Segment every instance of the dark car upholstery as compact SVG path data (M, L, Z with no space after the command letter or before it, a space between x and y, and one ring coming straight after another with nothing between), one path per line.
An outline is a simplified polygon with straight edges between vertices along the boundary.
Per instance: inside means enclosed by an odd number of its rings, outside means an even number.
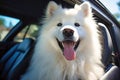
M28 65L29 64L28 62L30 61L28 61L30 58L32 54L30 53L32 53L31 50L33 49L31 49L33 46L34 40L29 38L27 38L23 40L24 41L19 44L14 45L9 51L8 49L8 51L0 60L0 71L1 69L0 76L1 80L19 80L17 79L21 76L19 75L25 72L24 71Z

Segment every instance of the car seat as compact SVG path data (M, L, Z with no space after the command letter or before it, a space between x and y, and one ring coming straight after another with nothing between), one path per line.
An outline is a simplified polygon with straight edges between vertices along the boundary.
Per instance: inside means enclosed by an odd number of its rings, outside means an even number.
M26 38L19 44L17 44L10 49L0 60L0 66L2 67L0 67L2 71L0 75L0 80L19 80L20 75L23 73L24 73L24 72L29 64L29 62L28 64L30 58L32 55L32 54L31 50L34 44L34 40L30 38Z

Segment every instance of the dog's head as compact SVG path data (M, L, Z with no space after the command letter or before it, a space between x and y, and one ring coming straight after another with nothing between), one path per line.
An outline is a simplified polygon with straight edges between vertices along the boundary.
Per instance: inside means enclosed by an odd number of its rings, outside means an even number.
M61 51L62 49L63 54L67 60L74 60L76 57L76 50L77 50L79 46L82 41L86 36L86 31L85 26L84 26L86 22L85 22L87 18L91 17L91 10L90 6L88 2L84 2L83 4L79 5L75 5L75 7L71 9L65 9L64 7L64 9L60 6L55 3L56 2L50 1L52 2L49 2L46 13L46 19L45 21L51 26L53 26L48 28L50 29L54 29L52 30L51 30L53 34L56 41L57 42L60 49Z

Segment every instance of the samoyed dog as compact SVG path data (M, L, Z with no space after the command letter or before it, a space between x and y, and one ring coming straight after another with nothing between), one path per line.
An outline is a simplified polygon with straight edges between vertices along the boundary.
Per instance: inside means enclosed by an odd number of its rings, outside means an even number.
M22 80L97 80L104 74L103 65L101 61L101 46L99 38L99 34L96 23L95 22L92 16L92 10L89 2L85 2L80 5L75 5L74 8L70 8L70 9L63 8L59 5L57 5L54 1L50 1L47 7L46 12L45 19L44 17L42 29L39 33L39 37L37 38L37 42L35 46L33 57L32 57L30 65L26 72L22 77Z

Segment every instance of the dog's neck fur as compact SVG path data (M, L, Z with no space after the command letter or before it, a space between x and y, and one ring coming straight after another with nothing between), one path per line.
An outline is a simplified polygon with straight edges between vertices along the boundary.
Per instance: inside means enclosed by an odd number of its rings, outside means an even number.
M31 72L33 73L31 74L34 74L34 76L41 80L41 79L46 80L81 80L79 79L85 80L89 80L87 76L88 73L84 73L86 72L85 70L86 66L84 66L88 63L85 63L84 57L81 61L82 62L76 60L72 61L68 61L64 59L63 60L63 56L56 57L56 59L52 59L54 58L50 56L56 56L54 55L49 55L49 56L48 60L43 61L41 56L41 60L40 58L39 63L34 66L33 64L38 62L38 60L36 60L37 62L32 63L32 66L31 67L35 69L37 69L41 68L40 71L35 72L35 70ZM89 67L92 65L88 65ZM41 63L43 64L38 64ZM90 70L89 68L88 70Z
M102 68L99 66L97 65L100 63L96 63L96 62L93 57L89 55L91 53L91 46L87 46L87 48L85 49L90 49L90 50L86 50L89 51L90 52L86 52L86 51L82 53L83 54L78 53L81 51L76 51L76 54L78 54L75 60L71 61L66 60L64 56L60 54L62 54L62 52L60 48L56 48L56 46L52 45L52 43L56 44L58 43L53 40L52 41L54 42L48 43L45 45L44 45L45 43L43 42L48 42L48 39L46 39L45 38L49 38L47 37L41 37L41 41L38 41L36 45L35 52L32 58L30 66L27 72L28 72L23 79L24 80L81 80L79 79L84 80L97 80L100 76L99 71L101 74ZM50 46L47 52L46 52L45 48L48 46ZM33 76L31 77L29 79L29 76ZM98 70L98 71L97 73L96 70ZM91 43L88 44L91 45ZM89 54L87 54L85 53L89 53ZM46 33L45 35L47 35ZM43 38L45 39L43 40ZM82 46L82 43L81 44ZM38 51L40 52L37 52Z
M37 46L37 47L35 51L39 51L40 48L41 49L40 52L35 52L31 61L31 64L28 70L29 73L25 75L28 75L26 76L27 78L23 79L23 80L81 80L79 79L84 80L98 80L95 78L99 78L95 76L98 76L94 74L96 74L94 71L95 70L97 69L96 68L97 67L93 67L93 65L99 67L96 63L92 63L93 61L91 63L90 58L86 58L85 54L83 53L84 55L78 55L76 59L72 61L70 61L66 60L64 56L60 54L62 53L61 50L57 49L56 50L54 53L52 52L55 47L53 46L50 47L48 52L46 54L46 50L43 49L43 47L46 47L51 45L51 43L48 43L47 45L43 46L46 43L44 43L41 42L42 47L39 45L39 48L38 48L38 44L40 44L39 42L36 44ZM27 77L29 76L33 76L32 78L28 79L29 78ZM88 77L94 77L92 78L88 79L90 78ZM100 67L99 71L101 69ZM44 39L47 40L49 39ZM91 52L86 52L89 53ZM60 53L58 54L55 53ZM97 73L97 75L98 74L100 73ZM47 42L46 40L45 42ZM89 47L88 49L90 49ZM94 70L93 68L94 68L95 68ZM54 42L55 44L55 41Z

